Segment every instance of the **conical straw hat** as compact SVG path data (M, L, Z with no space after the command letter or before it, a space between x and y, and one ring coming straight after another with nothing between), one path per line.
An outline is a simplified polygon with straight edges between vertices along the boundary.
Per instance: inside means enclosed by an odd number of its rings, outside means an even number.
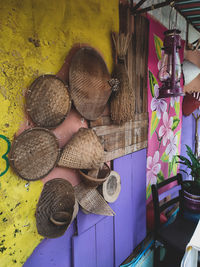
M116 214L115 213L110 207L104 199L97 190L96 188L88 188L84 183L80 183L80 184L74 187L75 193L75 195L81 207L87 212L101 215L108 216L113 216Z
M59 145L57 140L54 134L50 131L44 128L37 127L33 128L27 130L23 132L13 141L11 149L9 156L9 160L14 171L21 177L26 180L30 180L31 181L40 179L47 175L54 167L56 164L60 155L59 150Z
M44 75L37 78L31 85L26 95L26 110L32 121L38 126L49 128L54 128L60 124L65 118L69 112L71 107L71 102L69 94L67 85L60 79L54 75Z
M69 76L69 88L72 99L76 108L82 116L89 120L95 120L100 117L104 110L111 93L111 87L108 82L111 78L106 65L100 54L97 51L90 47L83 47L78 50L73 57L70 65Z
M36 221L38 233L43 236L49 238L55 238L60 236L64 234L68 227L71 223L73 218L77 215L77 206L75 198L74 190L71 184L67 180L59 178L57 178L47 182L44 186L37 206L36 213ZM74 213L76 209L76 215Z
M200 74L200 68L188 60L185 59L182 64L182 66L184 77L185 85L187 85L193 80Z
M91 129L84 128L80 128L78 132L73 135L72 139L68 142L63 151L59 160L58 165L58 166L79 169L97 169L103 161L104 150L95 132Z

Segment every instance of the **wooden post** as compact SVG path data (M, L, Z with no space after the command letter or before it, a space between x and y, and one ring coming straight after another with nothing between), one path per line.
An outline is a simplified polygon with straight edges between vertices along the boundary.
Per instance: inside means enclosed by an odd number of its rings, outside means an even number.
M198 151L199 145L199 141L198 128L198 124L200 117L200 115L196 115L196 117L193 112L192 114L195 120L195 154L197 158L199 155Z

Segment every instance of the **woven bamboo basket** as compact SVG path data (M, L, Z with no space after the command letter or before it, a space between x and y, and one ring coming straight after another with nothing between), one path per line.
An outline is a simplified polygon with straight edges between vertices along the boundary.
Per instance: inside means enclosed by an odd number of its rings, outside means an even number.
M114 33L112 34L114 45L116 50L118 62L114 67L113 71L112 76L118 79L120 83L119 82L119 87L118 91L114 92L111 97L111 103L110 101L111 111L111 118L113 122L114 123L119 125L131 120L134 116L135 108L135 96L133 91L130 85L129 79L125 63L125 58L129 44L131 39L131 35L119 34Z
M37 78L31 85L26 95L26 110L32 121L38 126L48 128L54 128L60 124L65 118L69 112L71 107L71 102L67 86L62 80L57 77L53 75L44 75Z
M37 205L36 214L36 222L38 233L43 236L49 238L55 238L63 235L71 223L73 218L74 210L78 208L76 208L76 202L75 197L74 190L71 184L66 180L60 178L56 178L47 182L44 186L39 200Z
M69 88L72 99L76 108L83 117L89 120L95 120L100 117L104 110L107 102L109 98L112 91L109 83L110 77L107 67L104 61L101 56L97 51L90 47L84 47L79 49L73 57L70 65L69 76Z
M35 128L29 129L21 133L12 143L11 150L9 155L9 159L11 166L16 173L22 178L26 180L30 180L31 181L40 179L47 175L54 167L58 161L59 155L59 145L57 140L54 134L50 130L43 128L37 127Z
M96 169L100 167L100 165L103 161L104 151L102 146L95 132L91 129L84 128L80 128L78 132L73 135L73 136L64 148L61 154L61 156L58 162L58 166L79 169Z
M87 186L92 187L96 187L100 185L106 181L109 176L110 172L111 171L109 166L105 163L104 163L103 167L98 170L97 173L97 177L92 177L92 175L88 173L88 170L79 170L80 176L82 180Z
M76 198L82 209L87 213L92 213L107 216L113 216L116 214L115 213L110 207L104 199L97 190L96 188L90 188L86 185L84 183L80 183L80 184L74 187L75 193Z

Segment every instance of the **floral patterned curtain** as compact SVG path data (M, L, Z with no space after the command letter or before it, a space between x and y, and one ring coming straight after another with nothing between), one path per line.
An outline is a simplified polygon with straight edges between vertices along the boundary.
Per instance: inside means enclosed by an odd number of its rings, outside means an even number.
M164 33L167 29L158 22L154 20L149 16L150 23L149 36L149 47L148 70L148 102L149 122L148 141L147 164L147 171L146 184L147 188L146 197L149 198L151 194L151 184L158 183L165 179L177 174L177 172L176 155L180 153L180 142L182 118L182 97L174 97L162 99L157 99L159 92L159 87L161 84L158 78L159 67L163 51L162 52ZM181 63L183 59L184 43L182 40L182 47L180 51Z

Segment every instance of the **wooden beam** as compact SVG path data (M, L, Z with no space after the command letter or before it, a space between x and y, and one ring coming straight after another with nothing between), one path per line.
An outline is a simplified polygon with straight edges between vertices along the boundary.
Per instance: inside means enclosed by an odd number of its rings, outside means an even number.
M131 10L132 15L136 15L150 11L163 7L169 5L173 5L175 1L173 0L168 0L166 1L158 4L152 5L151 6L138 10Z
M148 0L140 0L136 5L132 7L132 11L136 11L143 3L147 1ZM133 3L133 0L130 2Z

